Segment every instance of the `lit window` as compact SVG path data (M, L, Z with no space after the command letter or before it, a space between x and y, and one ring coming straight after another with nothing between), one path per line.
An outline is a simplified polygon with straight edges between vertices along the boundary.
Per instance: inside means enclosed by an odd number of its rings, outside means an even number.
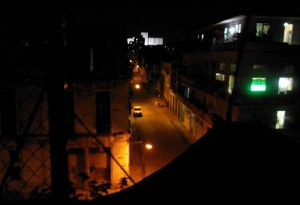
M229 78L228 89L228 93L231 94L232 94L232 92L234 84L234 79L235 79L233 75L230 75Z
M216 80L221 81L225 81L225 75L220 73L216 73Z
M286 43L291 44L292 42L293 26L293 24L285 23L284 25L284 29L283 42Z
M228 31L228 27L225 27L224 30L224 41L226 42L229 38Z
M256 78L252 78L251 91L255 92L260 91L266 91L266 78L260 78L254 77Z
M286 114L285 111L277 111L277 121L275 127L276 129L280 129L284 128L285 114Z
M241 33L241 24L237 24L236 27L236 31L237 33Z
M235 33L235 27L231 27L230 26L229 31L231 35Z
M256 36L258 37L269 36L270 34L270 27L271 27L270 23L256 23Z
M288 91L292 91L292 88L293 78L284 77L280 77L279 79L278 90L278 94L282 94L282 93L286 94Z
M190 88L188 86L185 90L185 96L184 94L185 98L189 99L190 95Z

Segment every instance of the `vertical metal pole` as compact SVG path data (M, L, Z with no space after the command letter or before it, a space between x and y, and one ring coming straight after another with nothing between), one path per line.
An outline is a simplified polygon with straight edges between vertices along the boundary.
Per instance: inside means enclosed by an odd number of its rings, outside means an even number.
M65 202L68 198L69 185L68 176L68 161L66 149L67 141L67 136L64 135L65 122L64 109L64 91L63 86L64 82L63 78L64 74L63 49L64 49L63 42L63 35L62 24L63 12L59 10L52 10L50 9L46 15L46 35L48 35L45 55L46 63L48 70L48 105L49 127L50 153L51 161L51 173L52 203L55 204Z
M240 40L239 38L239 46L237 51L238 51L236 63L236 69L234 77L234 83L232 93L229 97L227 113L225 121L227 122L231 122L232 121L232 117L234 102L235 99L238 94L236 93L239 88L238 87L238 83L240 71L240 67L242 62L243 53L244 51L245 45L249 37L248 34L249 28L250 15L247 15L246 18L245 22L245 26L243 30L243 34L242 35Z

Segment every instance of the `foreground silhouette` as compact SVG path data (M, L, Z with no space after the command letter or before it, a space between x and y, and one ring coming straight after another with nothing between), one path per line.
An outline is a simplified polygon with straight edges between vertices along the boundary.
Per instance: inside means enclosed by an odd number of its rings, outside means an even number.
M220 123L211 130L182 154L166 166L132 186L115 193L98 198L92 201L70 201L69 204L126 205L159 204L163 203L170 204L176 204L181 203L185 205L207 203L212 204L229 203L233 204L258 203L270 203L275 202L287 204L291 201L299 203L299 197L300 168L298 168L300 148L300 144L298 140L283 135L276 131L257 124L241 123Z
M286 203L290 200L295 200L299 201L299 196L298 198L300 177L298 165L300 153L300 143L296 140L283 135L276 131L257 124L241 123L222 123L217 125L181 155L159 171L151 175L135 185L119 192L100 199L96 204L112 204L116 205L135 204L141 204L176 203L181 202L185 204L216 203L237 203L241 204L251 202L278 202L282 200Z

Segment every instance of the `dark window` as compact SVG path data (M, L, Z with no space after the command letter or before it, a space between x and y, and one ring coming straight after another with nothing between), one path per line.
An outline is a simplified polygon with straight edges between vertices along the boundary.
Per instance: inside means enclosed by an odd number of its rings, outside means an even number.
M21 168L19 166L16 166L12 167L10 174L11 180L20 180L21 178ZM17 162L19 161L19 157L17 153L16 154L16 150L10 150L9 153L10 161L13 162Z
M16 109L15 92L12 90L7 90L1 93L0 92L1 97L0 98L0 128L1 134L0 136L6 138L14 138L16 135Z
M68 91L68 92L65 93L65 112L65 124L66 122L65 131L67 133L65 133L67 137L73 137L75 136L74 121L74 107L73 92Z
M18 167L13 167L11 170L10 174L11 180L20 180L21 178L21 169Z
M92 178L98 179L96 180L100 182L104 180L110 180L111 178L110 169L111 171L111 162L110 148L108 147L104 148L106 149L105 153L103 147L98 146L97 150L93 150L94 153L91 154L99 154L99 153L103 156L104 153L106 157L106 160L104 160L106 163L103 162L103 165L94 167L95 166L90 167L90 171L91 177ZM90 150L91 152L91 149Z
M96 94L96 126L97 132L98 134L103 133L109 133L110 131L110 93L108 92L100 92Z
M10 150L9 153L10 161L19 161L19 157L16 153L16 150ZM17 159L14 159L15 158Z

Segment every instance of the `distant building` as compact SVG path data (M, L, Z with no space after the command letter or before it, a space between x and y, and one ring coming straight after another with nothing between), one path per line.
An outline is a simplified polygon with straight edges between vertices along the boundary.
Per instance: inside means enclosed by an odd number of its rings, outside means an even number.
M142 32L140 33L141 35L144 39L144 45L147 46L163 45L163 38L159 37L149 37L149 36L148 32ZM127 38L127 43L130 44L131 42L135 42L135 41L137 37L130 37L132 38Z

